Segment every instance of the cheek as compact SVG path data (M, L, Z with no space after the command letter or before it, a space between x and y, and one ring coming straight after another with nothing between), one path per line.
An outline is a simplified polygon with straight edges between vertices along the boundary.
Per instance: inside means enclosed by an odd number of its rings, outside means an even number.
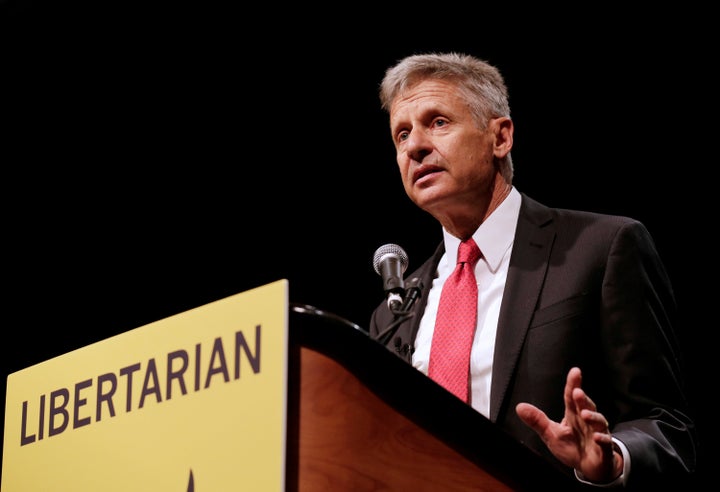
M410 169L410 161L407 159L398 158L398 168L401 180L406 193L410 194L412 190L412 175Z
M410 160L406 157L404 157L404 154L398 153L396 156L396 160L399 172L403 182L407 181L410 164Z

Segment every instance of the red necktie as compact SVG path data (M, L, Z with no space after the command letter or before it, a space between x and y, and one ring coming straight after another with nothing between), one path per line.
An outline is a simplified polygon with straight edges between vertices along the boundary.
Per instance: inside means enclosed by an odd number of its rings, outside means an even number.
M468 402L470 354L477 321L477 302L478 296L477 285L474 273L474 266L482 254L472 238L461 243L459 247L457 264L455 269L445 282L441 294L431 348L428 375L463 401Z

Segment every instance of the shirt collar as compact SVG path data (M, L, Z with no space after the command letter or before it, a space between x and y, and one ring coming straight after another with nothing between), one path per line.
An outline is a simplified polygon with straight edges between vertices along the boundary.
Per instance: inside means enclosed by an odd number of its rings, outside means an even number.
M503 257L512 245L521 203L521 195L513 185L509 194L472 235L491 271L495 272L499 267ZM443 234L446 254L446 258L456 259L459 246L460 239L450 234L443 227Z

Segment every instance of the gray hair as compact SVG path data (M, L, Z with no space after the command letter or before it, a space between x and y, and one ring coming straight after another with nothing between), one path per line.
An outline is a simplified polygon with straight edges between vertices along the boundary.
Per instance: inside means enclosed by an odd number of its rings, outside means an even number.
M392 104L396 97L419 82L429 79L446 80L456 84L461 94L468 104L478 127L484 129L490 119L500 117L510 117L510 108L508 100L508 91L503 76L497 68L485 61L469 55L454 53L429 53L412 55L402 59L395 65L387 70L380 86L380 99L382 109L389 113ZM510 152L501 163L501 171L506 181L511 182L513 174L513 165Z

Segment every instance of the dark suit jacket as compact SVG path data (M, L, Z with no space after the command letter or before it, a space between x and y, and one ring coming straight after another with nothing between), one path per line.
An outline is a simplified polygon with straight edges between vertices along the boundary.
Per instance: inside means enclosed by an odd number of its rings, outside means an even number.
M676 309L673 291L652 239L644 225L630 218L546 207L522 194L522 203L498 323L492 379L489 418L532 449L554 460L536 434L519 420L514 409L519 402L529 402L544 410L552 420L561 421L564 413L563 390L569 368L577 366L583 370L583 387L609 421L613 435L624 443L630 452L632 469L628 486L648 486L656 474L665 486L674 475L682 475L696 466L696 433L682 384L680 355L674 332ZM401 325L386 344L388 348L409 361L427 296L423 294L413 307L415 315ZM442 241L433 256L405 279L419 277L425 286L430 286L444 249ZM393 322L394 316L383 301L373 313L369 328L370 336L376 336Z

